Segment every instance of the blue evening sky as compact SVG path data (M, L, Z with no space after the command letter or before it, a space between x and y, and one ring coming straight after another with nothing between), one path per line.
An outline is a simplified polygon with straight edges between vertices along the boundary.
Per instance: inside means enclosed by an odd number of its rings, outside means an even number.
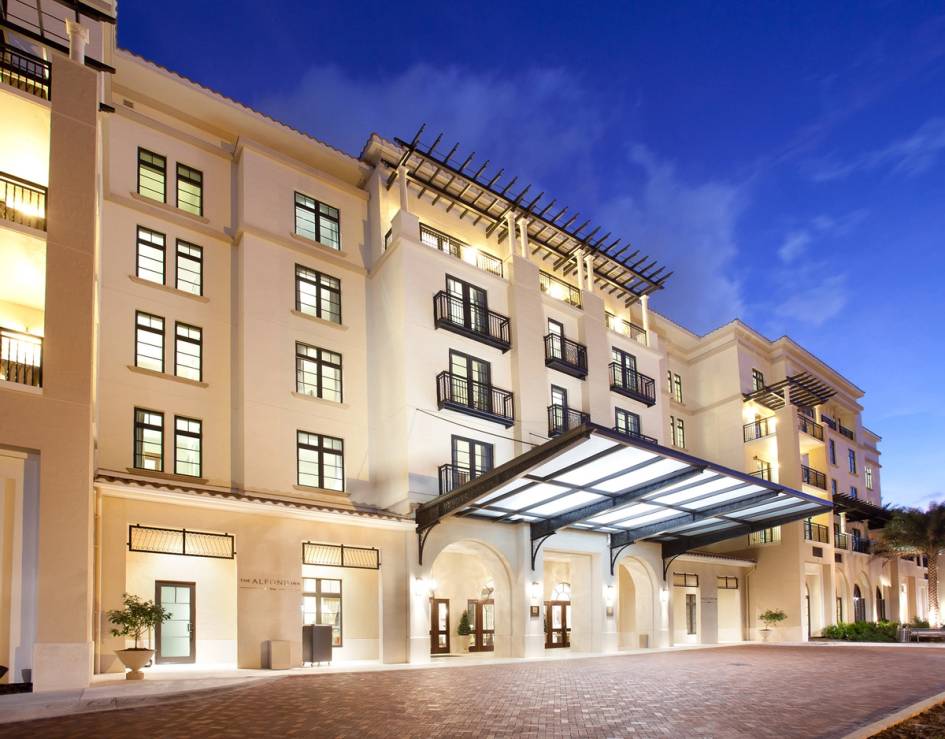
M370 132L409 138L421 122L520 177L670 265L676 273L652 305L700 334L737 316L769 337L789 335L866 390L864 423L882 436L883 492L887 502L922 505L945 497L945 329L945 6L940 2L824 2L408 3L223 2L171 3L122 0L119 15L120 45L356 155Z

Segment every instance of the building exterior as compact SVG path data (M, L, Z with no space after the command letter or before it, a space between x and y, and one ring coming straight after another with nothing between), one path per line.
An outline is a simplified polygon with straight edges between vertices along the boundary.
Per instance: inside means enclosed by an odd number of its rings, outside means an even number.
M93 672L121 671L106 616L127 592L160 601L173 615L154 637L157 663L252 667L266 665L272 642L288 642L292 665L304 662L303 625L331 623L336 659L400 663L465 651L529 657L563 647L585 652L760 639L759 613L781 607L789 616L777 639L801 640L840 620L909 619L925 615L928 595L922 563L871 557L869 540L882 525L878 437L860 423L862 390L786 337L772 342L737 320L699 337L649 309L649 294L672 284L657 263L620 247L434 144L370 137L356 159L115 46L113 12L104 5L42 5L23 4L12 2L3 23L0 118L10 122L0 146L0 320L4 339L0 383L0 476L5 481L0 532L0 660L18 682L27 668L38 691L85 685ZM455 634L463 611L473 624L470 637Z

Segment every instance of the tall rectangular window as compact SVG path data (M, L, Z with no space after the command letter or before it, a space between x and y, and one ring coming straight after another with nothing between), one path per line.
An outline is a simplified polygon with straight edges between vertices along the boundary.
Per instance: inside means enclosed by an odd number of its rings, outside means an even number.
M342 647L342 582L338 579L316 578L303 578L303 625L319 624L332 626L333 647Z
M858 490L856 486L851 486L850 489L850 497L854 498L855 500L858 496Z
M618 432L633 436L637 436L641 434L641 428L640 415L620 408L615 408L615 428Z
M202 328L178 322L175 327L175 375L198 382L202 381Z
M755 391L760 390L765 387L764 375L761 371L756 369L752 369L752 390Z
M135 366L159 372L164 372L164 318L137 310L135 322Z
M852 475L857 473L856 457L854 449L848 449L848 463L849 471Z
M341 324L341 292L340 281L336 278L296 264L296 310L302 313L336 323Z
M487 443L453 435L451 439L452 449L452 463L461 479L460 484L464 483L481 475L493 468L494 445Z
M163 471L163 413L136 408L134 414L134 468L156 471Z
M670 418L670 426L672 445L678 448L685 448L685 430L684 419L672 416Z
M686 614L686 621L687 635L694 635L697 633L696 614L696 610L697 606L696 601L696 595L691 593L687 593L685 598Z
M136 276L142 279L161 284L165 283L165 235L147 228L137 226L136 264Z
M836 444L834 439L828 439L828 454L830 463L835 466L837 465Z
M865 483L866 489L872 491L873 489L873 469L871 465L866 465L864 471L865 479Z
M342 358L340 354L327 350L297 342L296 349L297 392L303 394L337 402L342 402Z
M297 480L299 485L339 491L344 491L343 441L337 438L301 431L297 431Z
M831 479L831 491L832 495L837 495L838 491L838 487L837 480L835 479Z
M196 477L201 477L202 461L202 424L201 420L175 416L175 438L174 451L175 474Z
M166 200L166 157L139 147L138 152L138 194L162 202Z
M176 169L177 177L177 208L198 216L203 216L203 177L202 172L178 162Z
M680 405L683 401L682 383L681 376L677 373L673 373L672 397L677 401Z
M334 249L340 249L340 215L338 209L319 202L296 191L295 196L295 226L296 234L317 241Z
M178 239L176 246L176 289L198 296L202 296L203 274L203 251L202 247Z

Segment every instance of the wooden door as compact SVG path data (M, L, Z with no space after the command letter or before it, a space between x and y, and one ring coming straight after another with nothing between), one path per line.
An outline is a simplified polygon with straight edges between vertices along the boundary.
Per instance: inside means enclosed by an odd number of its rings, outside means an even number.
M467 611L473 638L469 647L469 652L483 652L494 651L494 637L495 605L492 599L484 600L468 600Z
M450 633L449 600L443 599L431 598L431 654L448 654L450 650Z
M549 601L545 603L546 609L546 648L562 648L570 646L570 601Z

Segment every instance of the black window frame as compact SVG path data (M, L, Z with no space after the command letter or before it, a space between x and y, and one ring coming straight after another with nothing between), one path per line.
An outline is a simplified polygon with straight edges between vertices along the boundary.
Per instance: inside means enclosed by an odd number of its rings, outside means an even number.
M615 407L615 428L618 432L633 435L642 435L642 421L639 414L633 412L623 408ZM636 430L631 430L627 424L623 424L626 428L621 429L621 417L636 418Z
M315 292L315 313L313 317L342 326L342 292L341 279L297 263L295 267L295 299L296 311L307 316L312 316L312 314L303 309L301 285L302 282L312 286ZM337 295L337 321L333 318L324 316L322 305L324 298L322 292ZM333 305L330 295L327 301L329 305ZM331 282L336 283L337 287L333 286Z
M155 284L165 285L167 278L166 234L144 226L137 225L136 230L135 255L135 276L140 279ZM160 282L152 279L146 276L142 276L142 268L141 261L142 257L141 250L142 247L160 250L161 254L161 278ZM145 232L152 237L159 235L161 242L159 246L152 241L142 239L142 232ZM151 272L155 271L146 268L147 271Z
M197 326L183 322L179 321L175 322L174 340L174 375L183 379L199 382L203 382L203 334L202 327ZM179 341L192 345L197 346L198 374L198 378L196 379L180 374L179 370L181 365L178 360L179 352ZM195 339L189 336L181 336L179 332L181 328L187 329L198 333L198 338ZM184 356L195 356L189 354Z
M671 440L674 447L681 449L685 449L685 423L682 417L670 415L671 436Z
M856 453L854 449L848 447L848 466L850 474L857 474L857 470Z
M188 294L202 297L204 285L204 272L203 247L188 241L177 238L175 245L175 288ZM181 277L181 261L182 259L194 262L198 265L196 273L198 277L197 285L199 289L195 292L181 287L182 282ZM196 255L181 252L181 247L198 250ZM189 284L195 284L189 281L185 281Z
M334 492L344 492L346 487L344 456L344 440L339 437L333 437L323 434L298 429L296 433L297 465L296 483L301 487L322 489ZM318 485L314 486L302 482L300 476L301 452L302 448L314 452L316 456ZM326 488L324 484L325 480L325 454L337 455L340 459L341 481L341 488ZM326 439L339 442L341 449L336 449L323 445ZM300 440L303 433L308 437L316 437L319 441L315 444Z
M681 376L677 373L673 372L673 381L671 389L671 395L675 401L681 404L683 403L683 393Z
M469 437L452 434L451 439L451 463L454 468L466 470L469 474L469 480L474 479L494 469L494 444ZM471 462L468 466L460 463L458 445L464 443L469 445L468 455ZM482 457L484 461L483 469L479 470L472 467L472 460L476 459L475 450L479 446L483 451Z
M720 575L716 575L716 581L717 589L722 590L738 590L738 576Z
M153 314L146 311L135 310L134 335L134 366L142 369L164 373L165 369L166 339L166 322L164 317ZM154 370L139 363L139 331L156 335L160 337L160 370ZM161 324L160 329L156 329L151 326L143 326L138 322L141 317L160 320Z
M752 380L752 391L757 391L763 389L765 386L764 373L756 368L752 368L751 372Z
M134 469L157 472L164 472L164 429L165 425L163 412L135 406L133 413L133 465ZM144 442L142 433L139 447L139 429L143 431L147 429L156 430L160 435L160 464L158 470L152 470L144 466L143 448ZM160 427L139 420L139 414L150 414L160 418Z
M198 419L185 416L174 415L174 455L173 459L174 465L174 474L188 477L203 478L203 424L202 419ZM197 470L197 474L193 474L185 472L181 472L178 466L179 461L178 456L178 452L179 448L178 441L179 436L183 436L197 439L198 452ZM181 430L178 426L179 420L191 424L196 423L199 430L195 433L190 430Z
M874 485L873 468L871 464L864 464L864 474L865 486L866 490L871 491L874 489Z
M140 146L137 149L137 174L136 191L138 195L158 202L167 203L167 157ZM157 199L143 193L141 189L141 170L143 166L151 169L155 172L159 173L163 180L162 185L163 185L162 196L159 202ZM160 168L152 162L146 162L142 160L142 154L162 160Z
M829 461L833 466L837 466L836 447L835 440L831 438L832 439L828 439L828 457Z
M203 217L204 210L203 206L204 202L204 188L203 171L177 161L175 168L176 179L175 180L175 206L179 209L185 212L199 217ZM197 189L197 197L199 201L199 212L195 213L185 207L181 208L181 182L195 186ZM196 173L197 177L193 177Z
M322 624L322 598L337 598L339 605L338 643L335 645L333 636L333 648L341 648L344 644L344 613L343 582L341 578L319 577L307 577L303 575L303 597L315 597L315 624ZM328 591L322 592L321 585L324 580L338 583L338 593ZM304 580L316 580L316 591L305 590ZM303 618L305 613L303 599Z
M673 587L698 588L699 586L699 575L695 573L683 572L673 572ZM682 582L677 582L678 577L682 577Z
M685 596L686 622L687 635L697 635L697 608L696 595L688 592Z
M302 238L310 239L336 251L342 251L342 246L340 219L340 209L318 200L295 190L294 197L294 233ZM311 214L314 225L314 237L299 232L299 209ZM337 244L323 240L322 225L322 218L335 224L337 236ZM298 198L303 198L311 203L300 202Z
M340 352L309 344L296 340L295 345L296 369L296 393L307 395L331 402L344 403L343 357ZM314 363L316 368L316 394L312 396L301 389L303 385L300 379L302 372L301 366L302 361L309 361ZM338 368L338 398L325 398L324 393L324 367ZM330 361L324 357L324 354L335 355L338 359L337 363ZM300 351L300 347L316 351L315 356Z

